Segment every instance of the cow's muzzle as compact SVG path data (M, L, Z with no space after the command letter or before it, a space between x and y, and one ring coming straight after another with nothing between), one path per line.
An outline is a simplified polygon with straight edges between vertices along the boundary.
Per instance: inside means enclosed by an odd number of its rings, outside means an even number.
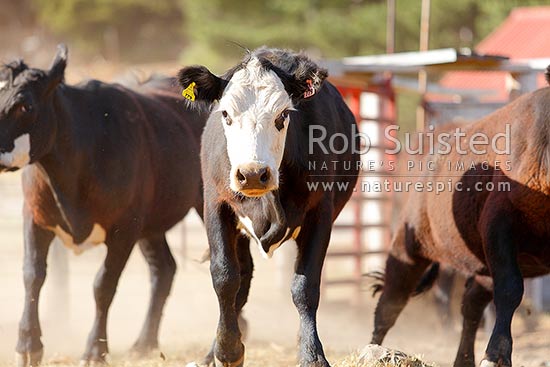
M234 171L233 183L235 191L239 192L247 196L256 197L261 196L272 190L276 189L275 179L269 167L265 165L254 163L241 165Z

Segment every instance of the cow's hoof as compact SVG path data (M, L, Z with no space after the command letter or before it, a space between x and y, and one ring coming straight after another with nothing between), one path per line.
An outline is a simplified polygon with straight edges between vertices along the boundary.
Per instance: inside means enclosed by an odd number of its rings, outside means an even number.
M214 358L214 363L215 367L243 367L244 363L244 354L243 354L240 359L234 362L223 362L219 360L217 359L219 358Z
M331 367L325 357L321 355L316 355L318 356L314 356L308 357L306 360L305 358L301 359L300 363L299 364L300 367Z
M197 362L195 361L187 364L186 367L215 367L214 362L213 351L211 350L202 360L201 362Z
M512 367L512 364L510 358L497 357L493 357L489 356L486 355L483 359L480 364L480 367Z
M314 362L309 362L300 364L300 366L305 367L331 367L327 360L326 359L324 359Z
M15 359L15 365L18 367L35 367L39 366L42 360L43 356L43 349L34 352L20 353L16 352Z

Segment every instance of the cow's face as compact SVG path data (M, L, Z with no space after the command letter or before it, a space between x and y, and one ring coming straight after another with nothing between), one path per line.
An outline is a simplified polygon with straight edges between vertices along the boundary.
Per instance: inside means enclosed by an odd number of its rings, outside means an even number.
M188 68L181 71L179 77L181 85L186 89L194 82L193 96L201 98L201 88L207 88L206 83L201 83L206 76L215 82L210 85L216 85L217 93L209 92L213 109L209 122L221 124L224 130L228 157L231 166L229 180L231 190L250 197L258 197L279 188L279 171L284 154L287 131L297 104L303 99L311 97L315 92L312 80L318 76L311 71L312 75L303 80L304 88L296 87L301 82L272 64L266 59L252 56L238 68L234 69L227 79L218 78L202 67ZM207 74L197 75L198 69Z
M4 66L0 71L0 171L14 171L40 158L51 148L56 131L55 123L51 117L52 105L52 93L56 86L62 81L66 62L67 50L63 45L59 51L50 70L46 71L29 68L21 61L13 62Z
M277 189L279 180L279 169L283 156L286 136L290 119L290 111L294 109L292 101L279 77L272 71L264 68L257 59L252 59L244 68L236 72L230 80L216 108L213 118L223 125L227 144L227 152L231 166L230 175L230 186L233 191L240 192L248 196L260 196L271 190Z

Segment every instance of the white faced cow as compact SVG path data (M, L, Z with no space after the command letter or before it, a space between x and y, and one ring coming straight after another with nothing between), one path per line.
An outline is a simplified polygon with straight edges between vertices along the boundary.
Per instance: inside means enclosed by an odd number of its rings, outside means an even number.
M248 242L241 237L241 232L256 240L262 253L268 258L284 241L294 239L299 247L292 289L293 300L301 316L300 365L305 366L328 366L317 332L316 313L319 302L321 272L333 222L349 198L357 178L357 172L332 165L322 172L309 170L310 162L346 161L356 168L359 156L351 151L352 130L356 127L354 117L333 85L325 81L327 73L304 55L276 49L261 48L245 56L244 60L222 77L217 77L201 66L186 67L179 72L179 81L189 98L200 104L207 103L211 112L202 139L201 155L205 203L205 218L211 254L211 274L221 311L216 342L203 363L224 366L243 366L244 351L237 319L247 299L253 267ZM316 146L309 150L309 129L313 125L325 129L328 137L338 133L347 139L347 146L342 141L336 154ZM316 180L318 174L324 174L323 180L344 185L334 190L310 190L307 182Z

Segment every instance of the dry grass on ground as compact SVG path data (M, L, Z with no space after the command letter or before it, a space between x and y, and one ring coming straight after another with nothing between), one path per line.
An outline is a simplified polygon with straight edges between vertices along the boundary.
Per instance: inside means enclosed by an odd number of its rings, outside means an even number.
M411 357L399 352L390 351L379 361L366 361L362 358L363 352L352 352L347 354L327 352L328 357L334 367L435 367L435 365L422 362L418 357ZM185 352L172 354L168 356L158 353L158 356L151 356L146 359L135 359L120 355L110 359L109 367L185 367L189 362L200 359L207 350L200 348ZM286 367L297 366L294 349L282 347L276 344L260 345L247 349L245 365L253 367ZM55 356L46 360L42 367L79 367L79 361L63 356ZM12 367L14 364L0 363L0 367Z

